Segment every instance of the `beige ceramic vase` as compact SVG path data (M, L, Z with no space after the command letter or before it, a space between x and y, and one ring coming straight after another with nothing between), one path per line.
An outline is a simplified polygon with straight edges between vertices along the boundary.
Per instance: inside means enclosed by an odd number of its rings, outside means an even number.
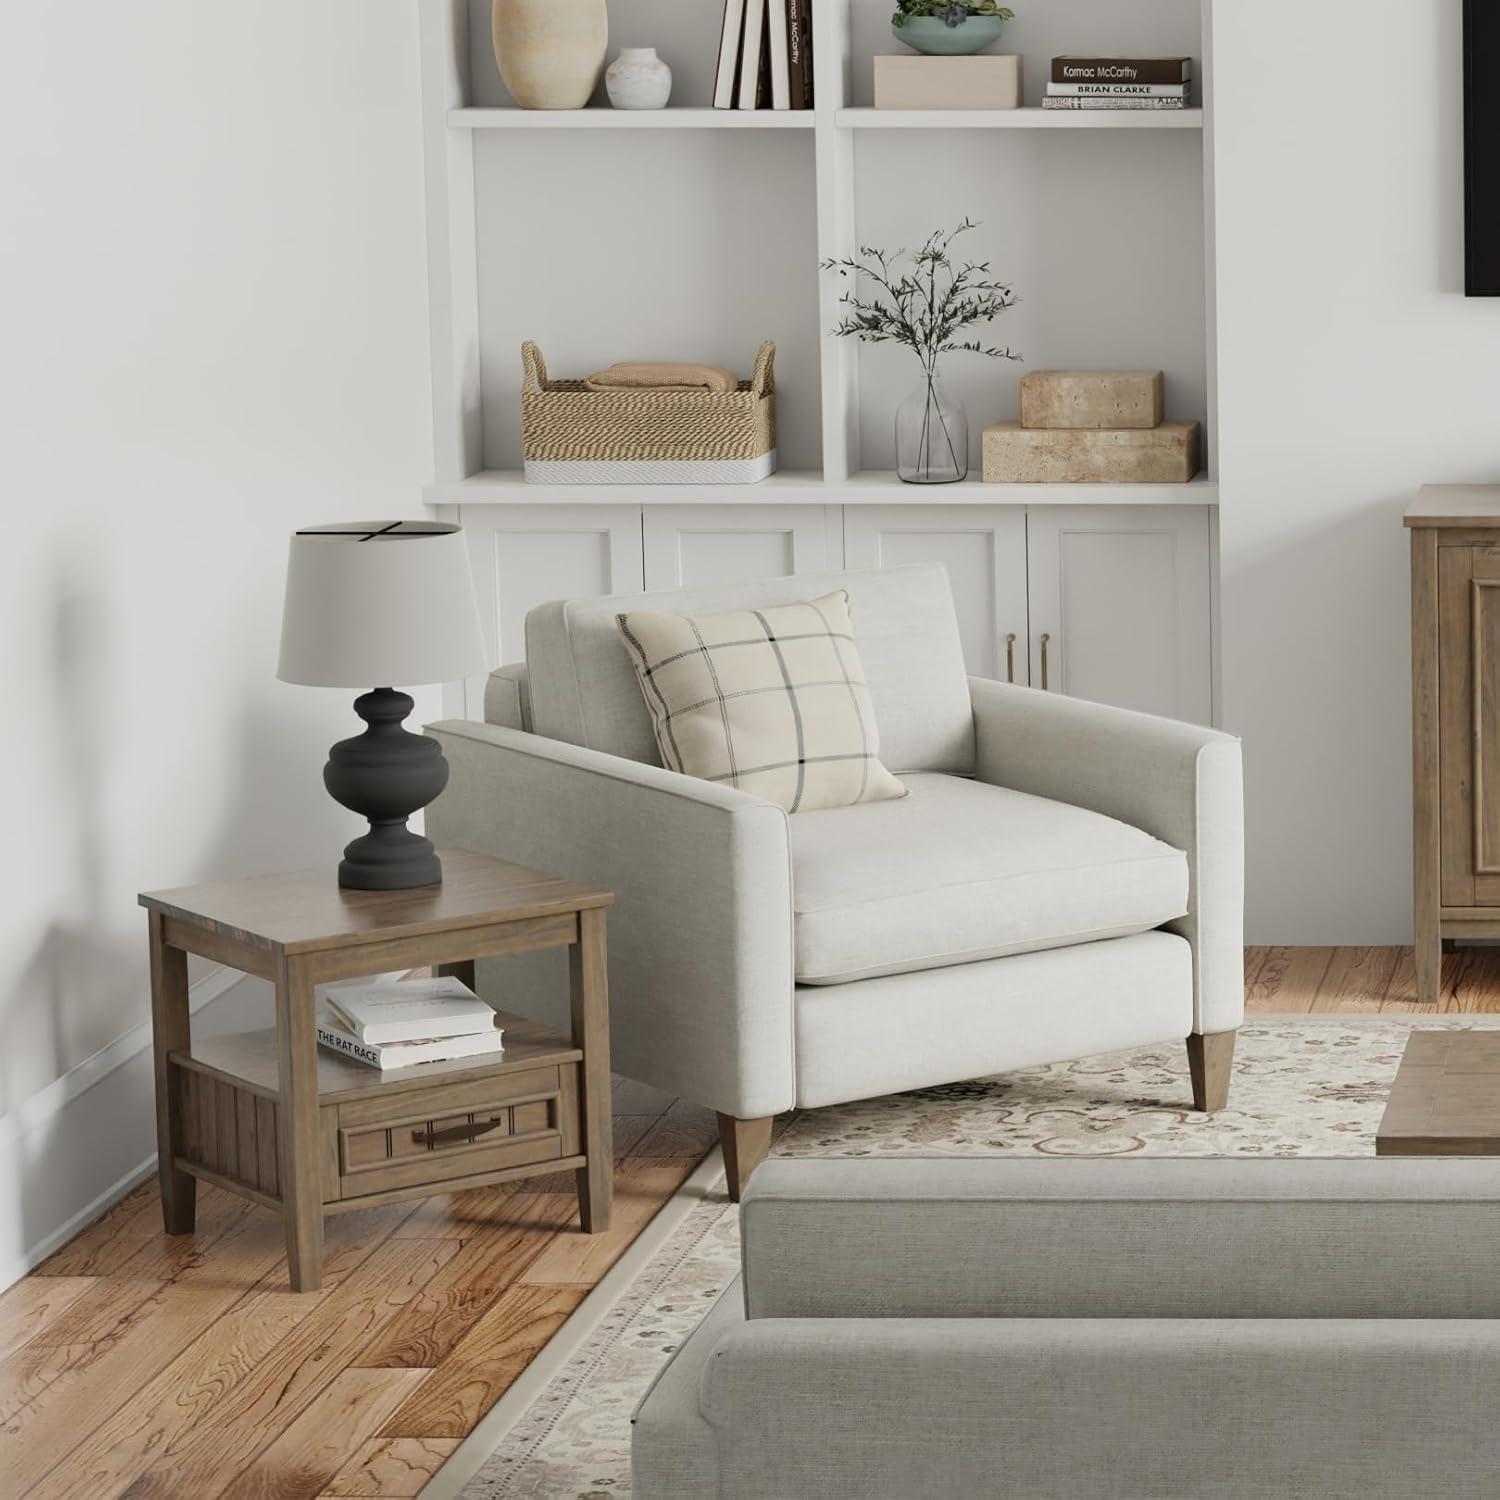
M520 106L527 109L578 109L586 105L597 83L607 52L608 24L606 0L492 0L492 37L497 64L503 81Z

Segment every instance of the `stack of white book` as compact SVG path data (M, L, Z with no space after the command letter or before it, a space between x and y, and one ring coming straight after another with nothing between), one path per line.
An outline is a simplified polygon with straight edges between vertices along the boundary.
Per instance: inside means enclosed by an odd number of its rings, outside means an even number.
M331 1050L383 1070L431 1062L501 1053L503 1034L493 1009L457 978L386 980L367 984L319 986L318 991L317 1035L320 1043Z

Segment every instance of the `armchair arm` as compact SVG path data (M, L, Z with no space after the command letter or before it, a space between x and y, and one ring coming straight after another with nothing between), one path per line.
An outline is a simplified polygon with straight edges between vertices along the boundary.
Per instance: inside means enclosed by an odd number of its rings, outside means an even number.
M1084 807L1130 824L1186 852L1189 869L1189 912L1166 927L1185 936L1194 950L1195 1032L1233 1031L1243 1019L1243 898L1244 866L1241 746L1237 738L1211 729L985 679L969 679L976 731L976 776L982 781Z
M1494 1167L1481 1159L1243 1158L1035 1159L960 1158L772 1159L759 1168L745 1191L741 1209L746 1314L751 1320L799 1318L1500 1318L1500 1291L1490 1250L1500 1233L1500 1181Z
M438 843L469 848L608 888L617 896L608 920L612 1058L621 1072L724 1113L745 1117L770 1116L794 1103L791 878L786 813L753 795L607 754L495 725L443 720L426 729L440 742L452 770L447 789L427 811L426 828ZM534 997L519 986L504 999L510 1008L555 1015L556 997Z

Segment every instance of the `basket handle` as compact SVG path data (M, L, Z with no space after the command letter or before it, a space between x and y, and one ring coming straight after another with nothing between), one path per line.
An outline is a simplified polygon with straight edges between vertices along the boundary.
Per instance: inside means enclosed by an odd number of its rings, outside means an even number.
M539 348L535 342L526 339L522 346L523 382L523 392L530 394L548 390L548 377L545 362Z
M771 341L765 341L760 346L756 358L751 383L751 393L758 398L768 396L774 392L773 368L775 352L775 344Z

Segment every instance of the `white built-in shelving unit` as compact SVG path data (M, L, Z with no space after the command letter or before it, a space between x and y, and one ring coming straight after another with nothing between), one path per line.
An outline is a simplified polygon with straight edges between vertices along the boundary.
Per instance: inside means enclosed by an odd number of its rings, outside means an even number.
M1023 55L1026 105L1012 112L879 112L872 107L872 55L904 49L889 32L890 0L813 0L817 107L810 112L716 111L710 107L721 11L718 0L610 0L610 47L653 45L675 71L672 106L660 112L613 112L600 94L585 111L523 112L507 94L490 51L488 0L424 0L422 9L435 452L428 502L469 527L497 660L519 657L524 610L544 598L935 557L949 564L973 669L1011 675L1040 683L1040 635L1050 636L1049 686L1201 719L1212 716L1211 625L1216 522L1211 67L1207 0L1018 0L1001 48ZM525 337L538 341L554 374L577 375L624 357L706 360L747 371L761 339L775 339L780 472L757 486L529 487L521 477L519 347ZM971 415L973 476L966 484L916 488L894 479L893 412L919 373L908 352L834 339L840 282L818 264L864 245L907 246L968 216L980 224L964 246L1016 287L1020 303L989 331L1024 357L1021 365L954 355L945 370ZM978 434L989 421L1016 416L1018 376L1028 368L1162 368L1170 416L1204 422L1207 467L1191 485L982 485ZM1200 107L1178 112L1044 112L1038 105L1052 55L1063 52L1190 53L1197 61Z

